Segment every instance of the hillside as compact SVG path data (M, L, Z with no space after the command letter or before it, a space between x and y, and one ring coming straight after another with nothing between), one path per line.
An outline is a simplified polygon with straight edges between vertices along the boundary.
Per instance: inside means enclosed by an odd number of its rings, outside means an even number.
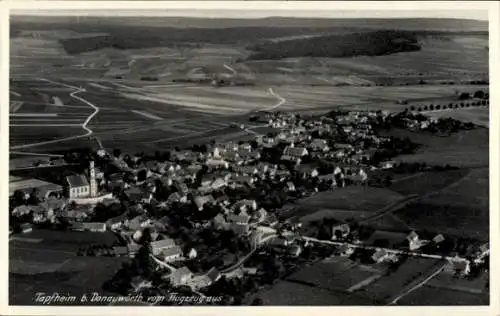
M255 52L249 56L249 59L257 60L262 59L280 59L294 57L341 57L364 56L378 56L401 52L416 51L420 50L416 34L411 32L395 31L377 31L371 32L321 36L306 38L302 38L272 42L267 41L250 47Z

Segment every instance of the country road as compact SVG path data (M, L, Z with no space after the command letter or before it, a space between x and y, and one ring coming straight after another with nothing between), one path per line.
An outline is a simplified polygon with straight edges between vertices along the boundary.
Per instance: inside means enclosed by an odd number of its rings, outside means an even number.
M409 195L404 198L393 203L389 205L383 207L375 212L371 215L359 221L360 224L380 218L387 214L392 213L400 209L410 203L419 200L421 197L417 195Z
M99 108L90 102L81 97L75 94L86 92L86 90L82 88L69 85L53 81L45 78L41 78L42 81L46 81L55 84L67 87L77 91L70 93L71 97L88 105L95 111L91 114L90 114L81 126L87 133L79 135L66 137L48 141L41 142L22 145L14 146L9 149L15 150L51 144L78 139L92 135L93 131L87 127L92 118L99 113Z
M437 264L433 266L429 269L422 275L418 277L409 284L399 291L400 292L387 300L389 305L396 305L398 301L415 290L426 284L430 280L440 273L445 267L448 261L442 260L437 263Z

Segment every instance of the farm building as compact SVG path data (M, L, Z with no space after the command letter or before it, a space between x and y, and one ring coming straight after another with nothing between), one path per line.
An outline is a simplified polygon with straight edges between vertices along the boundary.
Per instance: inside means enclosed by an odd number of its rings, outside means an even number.
M15 191L20 191L26 194L30 193L35 189L37 190L40 197L46 198L52 193L56 193L61 194L63 190L63 187L57 184L52 183L33 178L29 179L18 180L16 177L15 181L11 181L9 184L9 195L13 195Z

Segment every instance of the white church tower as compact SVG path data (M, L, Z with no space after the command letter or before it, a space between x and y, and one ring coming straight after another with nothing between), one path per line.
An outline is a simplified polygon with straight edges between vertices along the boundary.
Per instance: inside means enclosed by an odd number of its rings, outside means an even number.
M89 170L89 174L90 192L90 197L95 197L97 194L97 185L95 177L95 172L94 161L90 161Z

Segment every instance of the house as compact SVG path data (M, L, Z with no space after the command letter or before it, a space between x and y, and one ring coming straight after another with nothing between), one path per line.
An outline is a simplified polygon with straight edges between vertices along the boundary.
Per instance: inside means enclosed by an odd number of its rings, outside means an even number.
M229 224L226 220L224 215L220 213L219 212L212 220L212 224L215 229L225 230L229 228Z
M127 247L127 250L130 257L134 257L139 251L141 247L142 246L134 242L129 242L126 247Z
M269 243L270 246L280 247L284 247L289 246L292 242L291 240L283 237L274 237L276 238L272 238Z
M342 244L338 249L338 252L340 256L347 257L351 256L354 252L356 250L352 247L346 244Z
M210 168L225 168L225 169L229 168L229 162L228 162L223 159L219 158L213 159L215 158L210 158L205 161L206 166Z
M189 193L189 189L186 184L183 181L177 180L174 182L174 186L179 194L182 196L184 196L188 194Z
M445 271L455 273L459 275L464 276L468 275L470 272L470 261L457 257L450 259L448 263L445 267Z
M416 232L412 231L406 238L409 244L409 249L412 250L416 250L420 248L422 246L420 242L418 234Z
M174 246L172 247L163 249L162 251L161 249L161 257L162 255L164 261L167 262L172 262L177 260L182 257L182 253L183 255L182 249L178 246Z
M90 222L84 222L82 223L81 224L81 229L86 231L97 232L105 232L106 230L106 223Z
M256 275L258 273L258 269L255 267L243 267L243 270L244 274L254 276L252 275Z
M121 247L117 246L112 248L115 255L116 256L124 256L128 255L128 248L126 247Z
M223 159L229 162L237 162L241 160L241 158L238 152L236 151L226 151L222 153L221 156Z
M299 245L293 245L288 249L288 253L293 256L296 257L298 257L302 252L302 247Z
M341 239L342 239L348 236L350 232L350 228L348 224L344 223L343 224L337 225L332 227L332 240Z
M302 147L297 147L287 146L283 151L281 158L283 160L292 161L296 161L301 158L309 154L306 148Z
M435 236L432 240L435 244L438 244L444 241L445 239L443 235L441 234L439 234Z
M395 161L385 161L380 163L380 168L385 169L391 169L393 168L395 163L393 162Z
M259 151L254 150L246 151L241 151L240 149L239 154L240 158L245 161L252 161L259 160L261 157L261 155Z
M137 293L146 288L151 288L152 286L152 282L144 279L142 277L138 276L133 278L130 284L131 284L133 291Z
M128 220L127 216L122 214L122 215L111 218L106 222L107 228L108 226L110 230L114 230L119 229L124 225L128 224Z
M372 256L372 260L376 263L381 263L390 260L391 256L385 249L377 249L373 255Z
M295 169L300 176L304 178L313 177L317 177L319 174L318 170L311 165L307 164L303 164L296 167Z
M133 187L124 192L125 197L131 202L139 203L140 202L149 204L153 196L151 192L147 191L145 188Z
M294 192L296 189L294 183L292 181L288 181L286 184L286 190L289 192Z
M90 185L87 179L84 175L72 175L66 177L67 189L68 195L70 199L78 198L87 197L90 195Z
M255 218L257 223L261 223L265 221L268 215L267 211L263 208L261 208L254 214L254 218Z
M33 207L28 205L22 205L15 207L12 212L12 215L17 216L21 216L29 214L32 211Z
M22 233L28 233L32 231L33 229L32 230L32 225L29 223L24 223L20 225L20 228Z
M320 151L325 152L329 150L329 147L327 141L323 139L313 139L309 146L312 151Z
M249 186L253 184L255 182L255 178L251 176L247 175L239 175L232 178L231 181L233 184L234 185L240 186L249 185Z
M214 267L213 267L206 274L209 279L211 283L213 283L219 280L221 276L221 275L218 269Z
M231 168L233 172L239 175L250 175L257 174L259 170L258 169L256 166L233 166Z
M187 254L187 256L189 259L193 259L197 257L197 255L198 255L196 250L195 248L191 248Z
M193 273L186 267L184 266L174 271L168 276L172 285L175 286L179 286L187 283L192 279L193 275Z
M154 255L158 255L164 250L171 248L176 247L175 241L172 239L168 238L160 240L151 242L150 244L152 248L152 251Z
M257 204L255 200L251 200L246 199L236 202L233 206L233 210L236 211L242 212L255 211L257 210Z
M151 224L151 220L141 215L139 215L128 221L127 226L130 230L138 230L142 228L144 228Z
M88 217L88 215L85 211L79 210L69 210L71 211L67 211L64 215L64 217L70 220L75 220L77 221L82 220Z
M230 228L236 235L241 236L248 236L250 233L250 228L248 224L231 223Z
M203 196L197 196L193 198L193 200L196 206L199 211L202 211L205 205L208 204L212 203L215 201L212 195L207 195Z
M250 220L250 216L246 215L240 215L230 214L226 217L228 218L228 222L237 224L244 225L248 224Z

